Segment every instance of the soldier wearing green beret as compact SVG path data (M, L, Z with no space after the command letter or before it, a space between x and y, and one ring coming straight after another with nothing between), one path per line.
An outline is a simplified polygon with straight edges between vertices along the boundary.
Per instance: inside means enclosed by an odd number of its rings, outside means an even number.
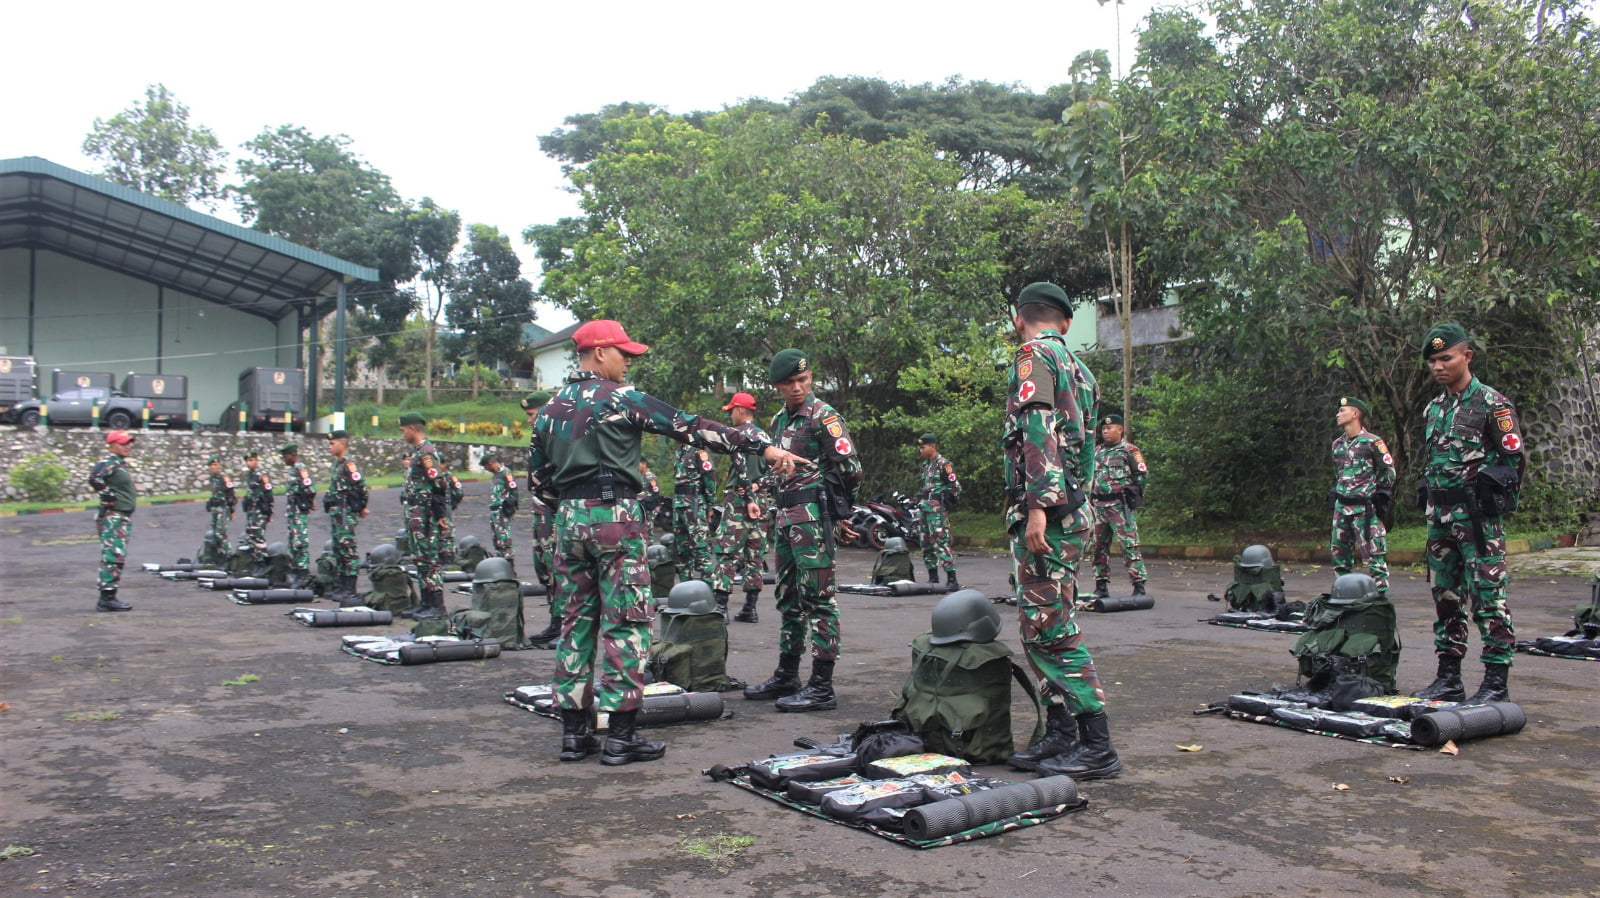
M1110 544L1115 537L1121 545L1125 570L1130 578L1133 596L1146 595L1147 570L1144 564L1135 511L1141 505L1148 469L1140 448L1124 439L1124 420L1121 414L1111 413L1099 417L1093 482L1089 492L1095 516L1092 560L1096 583L1094 595L1099 598L1109 597Z
M246 518L244 541L255 563L251 576L259 576L265 573L267 558L265 531L273 515L275 502L270 477L259 467L259 453L253 449L247 449L242 456L247 469L246 492L242 505Z
M862 481L862 466L840 413L813 395L813 371L808 357L799 349L786 349L773 356L768 377L785 406L772 420L769 430L779 447L817 462L814 466L775 472L777 572L776 597L781 618L778 668L770 679L744 690L747 700L773 700L780 711L832 710L838 706L832 682L840 644L838 608L836 604L833 529L839 512L850 507L850 497ZM813 673L803 685L798 676L799 662L809 640Z
M539 648L553 649L561 631L559 608L554 601L555 590L552 578L556 540L554 510L530 487L528 492L529 514L531 521L531 549L536 580L545 586L549 617L547 625L544 629L527 637L526 643ZM547 404L552 395L549 391L539 390L527 394L520 403L526 415L530 433L540 409Z
M919 470L922 485L918 495L921 514L921 534L922 552L930 583L940 583L940 567L945 570L948 591L959 591L947 512L954 510L961 494L961 486L952 464L941 454L937 435L925 432L918 440L918 452L922 460Z
M334 430L329 435L329 451L333 458L329 484L324 500L324 510L329 514L333 541L333 556L338 582L332 597L344 605L358 604L358 589L359 561L355 530L360 520L368 515L369 488L354 460L349 459L350 437L346 430Z
M1389 586L1385 519L1389 515L1396 475L1393 459L1384 440L1367 429L1368 407L1361 399L1346 396L1340 398L1336 421L1342 432L1332 443L1332 459L1336 474L1336 483L1330 495L1333 516L1330 539L1330 550L1336 575L1352 574L1358 557L1365 560L1369 572L1380 592L1386 592Z
M1422 355L1434 380L1445 390L1425 409L1426 466L1420 491L1427 522L1427 554L1436 614L1434 630L1438 670L1435 680L1415 696L1457 702L1466 697L1460 668L1467 649L1469 619L1476 621L1482 642L1481 658L1486 670L1478 692L1465 700L1470 704L1509 700L1508 679L1516 640L1507 602L1507 572L1503 515L1514 506L1524 467L1524 444L1517 412L1510 399L1479 381L1469 369L1474 355L1464 329L1453 323L1435 326L1423 340Z
M236 490L230 478L223 473L220 456L213 456L208 459L207 466L210 490L210 496L204 505L210 516L210 529L216 546L226 546L230 523L234 517L237 504Z
M449 512L449 480L436 450L426 436L427 421L420 413L408 412L400 417L402 440L411 447L401 497L406 516L407 539L416 565L420 600L417 606L402 612L402 617L420 620L438 619L445 616L443 584L440 574L440 522Z
M316 491L307 466L300 462L297 443L289 442L280 448L279 453L285 467L289 469L284 484L288 546L291 559L291 586L298 588L310 580L309 527L309 514L315 507Z

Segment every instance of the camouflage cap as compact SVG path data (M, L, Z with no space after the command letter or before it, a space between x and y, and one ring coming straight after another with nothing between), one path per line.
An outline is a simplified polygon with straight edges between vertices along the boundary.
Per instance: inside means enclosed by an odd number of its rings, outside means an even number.
M1018 295L1016 303L1018 307L1031 303L1042 303L1059 309L1068 319L1072 319L1074 304L1060 287L1047 282L1035 282L1024 287Z
M427 423L424 416L415 412L408 412L400 416L399 423L402 427L407 426L417 426L425 428Z
M1429 331L1425 338L1422 348L1423 359L1429 359L1434 355L1456 345L1467 342L1469 338L1465 330L1460 325L1453 323L1444 323L1436 326Z
M769 369L769 382L775 384L810 370L809 362L806 356L800 349L784 349L773 356Z
M1369 410L1367 404L1359 398L1344 396L1339 398L1339 405L1341 408L1346 407L1354 408L1361 413L1364 419L1369 416Z
M540 390L529 393L520 400L520 406L525 410L533 410L541 407L551 399L552 395L549 391Z

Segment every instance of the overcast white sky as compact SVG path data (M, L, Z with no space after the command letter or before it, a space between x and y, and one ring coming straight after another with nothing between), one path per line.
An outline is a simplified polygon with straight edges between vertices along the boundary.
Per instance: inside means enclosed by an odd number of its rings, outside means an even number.
M0 159L31 155L89 172L96 166L79 149L95 118L108 118L143 98L145 85L163 82L190 110L190 123L209 127L236 159L239 145L266 128L296 124L316 134L348 134L355 150L413 200L427 195L471 221L494 224L521 248L521 231L579 211L556 164L538 151L537 138L561 126L564 117L624 101L652 102L675 112L716 109L753 97L781 100L828 74L875 76L908 83L937 82L953 75L1041 89L1065 81L1071 60L1085 48L1116 49L1120 15L1124 59L1132 59L1135 30L1155 0L1101 6L1094 0L1017 0L1002 4L865 0L775 4L706 0L670 4L632 0L580 3L496 0L411 6L393 3L285 0L259 4L162 0L144 4L60 1L14 5L5 12L6 48L0 58ZM540 322L554 329L571 320L546 309ZM235 219L230 206L216 214Z

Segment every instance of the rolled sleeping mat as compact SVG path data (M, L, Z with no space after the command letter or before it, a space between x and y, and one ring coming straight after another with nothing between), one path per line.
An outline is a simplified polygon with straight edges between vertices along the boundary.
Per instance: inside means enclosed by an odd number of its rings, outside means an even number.
M1029 811L1076 803L1078 799L1077 784L1067 776L1050 776L955 797L908 809L904 816L905 835L920 841L937 839Z
M237 589L254 590L270 589L272 585L267 578L240 577L238 578L203 579L198 582L198 586L202 589L217 591L228 591Z
M1153 595L1135 596L1130 596L1095 599L1091 605L1091 610L1097 612L1116 612L1138 610L1148 610L1153 608L1155 601Z
M448 583L469 583L473 581L473 573L465 571L442 571L440 574L441 582Z
M314 591L297 589L258 589L244 590L234 590L235 595L239 596L251 604L297 602L312 600L316 598Z
M207 568L188 571L172 571L162 572L158 575L167 580L227 579L232 575L226 570Z
M913 582L907 583L896 582L889 584L890 594L898 596L934 594L942 594L948 591L942 584L918 583Z
M173 564L143 563L141 566L144 571L152 573L175 572L187 572L205 569L209 566L193 563L177 563Z
M525 597L538 596L544 596L548 594L548 589L544 584L536 582L520 582L521 596Z
M777 578L776 574L770 573L764 573L762 578L763 584L772 585L777 583Z
M393 613L389 611L365 610L338 610L319 609L311 611L309 625L313 627L346 626L385 625L393 623Z
M1526 717L1519 705L1511 702L1492 702L1481 705L1475 705L1437 711L1418 716L1410 722L1413 743L1428 746L1438 746L1450 741L1458 742L1517 733L1525 726Z
M722 694L715 692L693 692L673 695L645 696L637 719L640 726L655 726L690 721L714 720L720 718L725 710Z
M426 642L403 645L399 650L399 660L402 665L413 665L451 661L488 659L498 657L502 651L499 642L491 641L479 642L439 643Z

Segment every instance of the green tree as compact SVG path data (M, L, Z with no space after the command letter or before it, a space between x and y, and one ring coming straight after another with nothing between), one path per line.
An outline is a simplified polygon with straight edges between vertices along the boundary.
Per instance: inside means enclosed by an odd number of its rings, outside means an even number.
M238 160L237 171L244 182L234 188L242 217L255 228L312 249L323 250L334 242L344 230L365 228L372 214L393 210L401 204L386 175L373 168L350 150L350 138L344 135L315 137L303 127L284 125L264 131L243 146L252 156Z
M473 224L467 227L468 239L452 268L449 284L450 299L445 311L447 322L463 335L472 363L472 396L478 395L485 363L511 360L519 349L523 323L531 319L533 288L521 275L521 264L508 238L491 225Z
M424 349L424 396L431 404L435 365L435 347L439 317L447 301L447 289L453 274L452 255L459 239L461 220L458 212L441 208L430 198L425 197L406 217L421 268L419 278L424 286L420 300L426 326Z
M105 120L97 118L82 145L83 153L101 163L100 176L115 183L185 205L200 205L212 210L226 192L220 180L225 170L226 153L210 129L189 124L189 110L162 83L147 86L144 100Z

